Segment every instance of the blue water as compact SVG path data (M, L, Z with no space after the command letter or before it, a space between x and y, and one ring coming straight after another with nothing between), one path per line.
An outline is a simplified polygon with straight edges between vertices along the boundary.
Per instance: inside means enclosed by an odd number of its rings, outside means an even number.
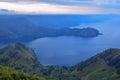
M88 27L92 27L98 29L104 35L101 35L95 38L87 38L73 37L69 37L63 36L63 37L45 38L41 38L31 41L31 42L27 44L34 49L41 64L48 65L74 65L95 55L109 48L120 48L120 19L119 17L117 18L112 18L112 19L101 22L95 23L84 23L77 26L71 26L71 28L76 27L81 28Z
M26 44L35 50L37 56L41 64L48 65L74 65L91 57L109 48L120 48L120 15L4 15L0 15L1 18L15 17L24 17L31 21L34 24L38 26L40 26L54 28L68 27L75 28L75 27L79 28L92 27L97 29L104 35L101 35L95 38L91 38L85 39L87 38L73 37L67 37L67 36L47 38L40 38L32 41ZM4 47L6 45L4 44L0 44L0 47Z

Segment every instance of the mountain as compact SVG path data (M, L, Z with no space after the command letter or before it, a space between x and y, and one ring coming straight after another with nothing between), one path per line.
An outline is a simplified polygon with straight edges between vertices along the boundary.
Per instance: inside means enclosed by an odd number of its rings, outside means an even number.
M73 69L72 74L73 74L78 77L82 80L120 80L120 49L112 48L110 49L109 49L89 59L73 67Z
M15 43L17 44L11 44L5 47L0 49L0 65L9 67L17 70L18 71L22 71L26 73L35 74L40 76L44 76L48 79L46 80L54 80L55 78L55 80L58 78L56 77L61 78L62 78L62 77L66 79L68 79L67 77L69 76L69 78L73 77L70 75L64 77L63 76L59 76L57 75L61 75L61 71L59 70L63 69L64 72L68 72L67 68L66 70L67 67L65 67L65 70L64 67L58 66L44 66L39 63L41 62L38 62L37 58L33 50L30 48L20 43ZM7 73L6 71L6 74L9 74L9 72ZM5 76L7 75L2 74ZM41 78L40 80L42 80ZM69 80L71 80L70 78Z
M32 37L32 39L35 38L37 36L38 38L38 35L37 35L39 31L40 28L39 28L33 24L31 23L33 22L31 22L25 18L23 17L17 17L11 16L13 17L2 17L0 20L0 40L3 42L8 42L8 43L12 41L14 42L18 41L22 41L31 40Z
M35 54L33 50L22 44L18 43L10 45L9 45L5 47L0 49L0 65L5 66L11 67L17 70L22 70L24 72L45 76L47 79L48 80L120 80L120 49L115 48L111 48L102 52L102 53L96 55L85 61L81 62L80 63L76 65L71 67L65 66L44 66L39 63Z
M10 15L12 16L2 17L0 19L0 41L1 41L0 43L4 43L17 42L25 42L33 40L38 38L49 37L64 36L74 36L89 38L96 37L101 34L99 32L99 31L93 28L87 28L81 29L77 28L73 29L69 28L62 28L58 29L52 28L48 28L44 26L36 25L28 19L23 16L22 17L18 16Z
M6 67L0 66L0 80L46 80L44 77L40 76L39 77L34 75L28 74L25 73L21 71L17 71L13 69Z
M17 70L23 70L24 72L35 73L36 72L35 69L39 69L37 68L41 65L40 64L38 61L36 56L34 52L31 48L29 48L22 44L18 43L10 45L9 45L5 47L0 49L0 65L11 67ZM34 72L33 70L34 68Z

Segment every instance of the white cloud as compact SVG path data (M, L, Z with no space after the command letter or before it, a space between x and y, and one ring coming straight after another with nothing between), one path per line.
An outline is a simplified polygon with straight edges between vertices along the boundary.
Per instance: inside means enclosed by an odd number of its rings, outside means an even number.
M49 3L37 2L26 2L21 1L17 2L0 2L0 9L6 9L11 11L15 11L13 12L20 14L18 13L27 14L120 14L120 10L119 9L111 8L100 7L88 5L78 5L80 6L76 5L67 5L53 4ZM103 0L102 1L97 3L98 0L94 0L94 1L96 4L101 3L102 5ZM12 1L14 0L10 0L8 1ZM71 0L71 2L73 1L75 0ZM109 0L105 0L107 1ZM107 5L107 2L106 3Z

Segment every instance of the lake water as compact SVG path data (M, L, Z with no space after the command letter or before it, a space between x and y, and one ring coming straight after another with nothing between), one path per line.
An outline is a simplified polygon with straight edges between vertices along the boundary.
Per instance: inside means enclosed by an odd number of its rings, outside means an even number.
M41 64L48 65L72 65L76 64L97 54L109 48L120 48L120 19L118 18L113 18L113 19L98 23L93 24L84 24L86 23L76 26L71 26L73 27L77 27L81 28L86 27L92 27L98 29L104 35L101 35L95 38L89 38L71 37L67 37L65 36L61 37L43 38L37 39L27 44L34 49Z

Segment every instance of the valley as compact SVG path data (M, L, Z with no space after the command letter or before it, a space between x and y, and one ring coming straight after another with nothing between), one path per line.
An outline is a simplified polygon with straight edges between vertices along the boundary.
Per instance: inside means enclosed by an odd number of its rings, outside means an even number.
M35 53L28 47L20 43L15 43L17 44L12 44L0 49L0 65L9 67L13 68L17 70L23 70L23 72L33 74L37 74L39 76L44 76L45 78L38 79L36 78L38 80L45 80L46 77L47 80L60 80L58 79L65 80L94 80L92 79L99 80L105 80L103 79L110 80L119 80L120 78L119 72L120 68L120 49L115 48L111 48L106 50L101 53L94 56L80 63L70 67L66 66L44 66L39 62L38 64L38 59L36 57ZM1 56L5 56L4 58ZM0 71L1 69L2 68L3 69L1 66ZM10 74L8 73L7 73L8 75ZM31 80L31 79L32 78L28 79ZM18 63L15 63L16 62Z
M36 80L119 80L120 78L120 59L120 44L119 46L120 36L117 34L120 34L119 29L120 31L119 25L120 25L118 21L120 16L119 15L115 15L111 17L109 16L111 15L84 15L70 16L62 15L60 16L52 15L46 16L48 17L37 15L10 15L8 16L0 16L0 42L1 46L0 51L0 67L1 73L0 78L10 79L14 79L13 80L17 78L21 79ZM59 16L60 19L61 20L57 20ZM36 19L36 16L40 18ZM76 17L78 17L78 20L76 20ZM49 22L51 20L54 22ZM46 26L49 24L51 26ZM8 76L9 74L9 77L5 77ZM65 19L62 18L65 17ZM7 72L10 71L10 73Z

